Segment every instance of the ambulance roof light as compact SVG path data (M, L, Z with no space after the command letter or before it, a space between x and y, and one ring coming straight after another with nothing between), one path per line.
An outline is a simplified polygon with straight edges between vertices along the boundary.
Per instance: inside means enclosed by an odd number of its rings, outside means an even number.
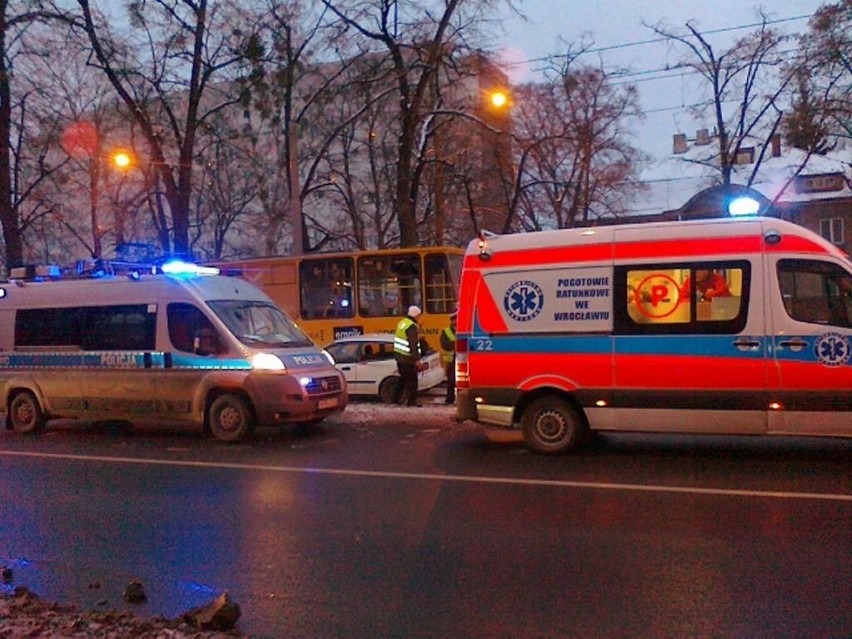
M496 237L496 234L481 228L478 235L478 240L479 258L484 261L486 261L490 259L492 255L492 251L488 244L488 239L492 237Z
M732 199L728 204L728 214L733 217L758 215L760 208L760 202L754 198L747 196L741 196Z
M219 269L215 267L197 265L180 259L174 259L166 262L160 267L162 272L166 274L180 277L184 277L198 275L219 275Z

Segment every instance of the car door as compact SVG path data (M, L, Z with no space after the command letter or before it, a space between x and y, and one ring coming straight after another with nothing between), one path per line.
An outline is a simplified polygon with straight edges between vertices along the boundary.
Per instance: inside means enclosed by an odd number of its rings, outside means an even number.
M366 394L362 384L359 381L359 365L361 346L358 342L335 342L325 349L331 356L335 363L336 368L342 372L346 380L349 394L356 395L361 395Z
M803 435L852 435L852 308L852 274L840 264L828 259L804 259L773 256L770 260L769 305L772 322L772 346L773 358L770 379L770 390L775 410L770 413L769 432Z
M393 342L371 341L362 343L359 356L358 375L358 382L364 393L372 395L379 395L382 382L389 377L396 375L397 369L396 363L393 353Z

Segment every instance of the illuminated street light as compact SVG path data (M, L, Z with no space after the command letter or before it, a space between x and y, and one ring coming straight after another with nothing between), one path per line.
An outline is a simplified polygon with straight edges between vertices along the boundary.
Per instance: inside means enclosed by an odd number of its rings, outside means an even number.
M490 97L490 101L492 106L499 109L505 107L508 103L508 95L503 91L498 90L491 92Z
M130 154L126 152L122 151L116 151L113 155L113 162L116 167L120 169L125 169L129 167L132 162Z

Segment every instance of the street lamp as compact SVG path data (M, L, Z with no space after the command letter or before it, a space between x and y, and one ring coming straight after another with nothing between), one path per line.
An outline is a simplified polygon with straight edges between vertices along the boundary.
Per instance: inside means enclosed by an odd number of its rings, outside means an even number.
M113 168L124 174L133 164L133 158L130 152L122 149L117 149L107 153L97 153L93 159L91 181L91 211L93 242L93 256L97 258L102 257L102 250L101 239L107 230L102 228L98 209L101 192L102 167L106 161ZM118 243L123 235L123 220L119 214L115 212L114 228Z
M490 102L494 108L501 109L508 105L508 97L507 93L501 90L495 90L490 93Z
M131 155L127 152L122 150L118 150L113 153L112 158L114 166L119 169L126 169L130 167L132 163Z

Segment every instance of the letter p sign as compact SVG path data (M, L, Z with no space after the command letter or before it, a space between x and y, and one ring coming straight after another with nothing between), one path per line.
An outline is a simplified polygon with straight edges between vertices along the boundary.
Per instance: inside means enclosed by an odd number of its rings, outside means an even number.
M662 320L672 314L677 309L679 302L679 292L678 285L670 275L663 273L651 273L639 282L636 288L633 300L639 313L653 320Z
M651 302L652 306L657 307L661 301L666 299L668 296L668 286L661 284L656 284L651 286Z

